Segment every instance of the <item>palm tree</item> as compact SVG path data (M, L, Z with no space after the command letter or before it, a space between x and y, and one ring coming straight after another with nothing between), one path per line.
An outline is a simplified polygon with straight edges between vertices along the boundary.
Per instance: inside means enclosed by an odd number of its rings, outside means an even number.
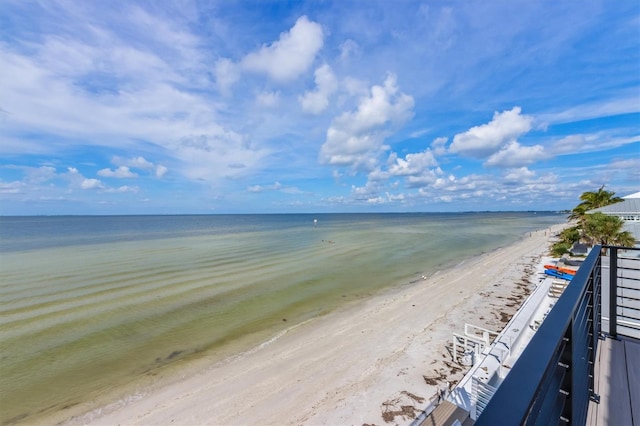
M611 245L616 245L626 247L633 247L635 243L635 239L631 233L627 231L622 231L624 223L621 219L615 216L606 215L600 212L587 215L583 223L583 238L592 244Z
M615 192L604 190L605 185L603 185L595 192L590 191L584 192L579 198L583 201L573 210L582 210L586 213L587 211L624 201L622 198L615 196Z
M581 203L574 208L568 218L569 221L576 220L578 225L565 230L560 236L560 240L552 246L552 252L556 255L568 252L572 244L580 240L591 244L618 245L626 247L633 247L635 243L633 235L626 231L622 232L623 221L618 218L605 215L601 213L587 214L588 211L623 201L623 199L615 196L615 192L605 190L605 184L596 191L586 191L580 197Z
M568 218L569 221L575 220L579 222L580 223L583 221L586 214L587 208L581 204L572 209L571 213Z

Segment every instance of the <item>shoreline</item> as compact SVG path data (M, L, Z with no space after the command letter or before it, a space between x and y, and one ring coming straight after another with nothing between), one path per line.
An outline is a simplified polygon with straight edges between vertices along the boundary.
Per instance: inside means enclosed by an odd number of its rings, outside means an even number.
M368 299L292 327L250 350L216 363L206 359L188 366L188 370L165 381L166 385L130 395L129 400L117 402L62 421L66 424L301 424L383 424L387 421L411 421L410 415L417 416L437 390L442 381L457 382L465 372L452 362L447 350L453 332L460 331L466 322L499 331L527 297L531 283L526 278L549 246L549 238L565 224L559 224L547 229L536 231L512 244L477 256L435 273L425 280L383 292Z

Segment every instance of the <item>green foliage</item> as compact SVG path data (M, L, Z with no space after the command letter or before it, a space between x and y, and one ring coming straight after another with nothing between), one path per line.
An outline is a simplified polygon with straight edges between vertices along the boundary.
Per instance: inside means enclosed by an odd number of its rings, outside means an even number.
M605 215L599 212L598 213L587 215L582 225L584 237L590 244L610 244L610 240L612 236L620 232L623 224L619 218Z
M587 215L583 223L583 238L592 244L610 245L633 246L634 241L629 245L629 237L634 240L632 235L626 231L622 231L624 223L621 219L615 216L606 215L600 212Z
M580 241L581 234L580 229L577 225L573 227L567 228L563 230L560 234L561 241L571 244L575 243Z
M550 252L553 257L562 257L565 253L569 253L569 251L573 244L569 243L560 241L555 243L551 246Z
M616 241L614 244L618 246L625 247L635 247L635 244L636 240L634 236L631 232L627 231L623 231L625 232L622 232L616 236Z
M583 193L580 197L581 203L572 210L568 220L576 220L580 223L583 222L588 211L623 201L622 198L615 196L615 192L604 190L604 184L596 191L588 191Z
M581 221L584 217L586 212L586 208L584 206L580 205L575 207L575 208L571 210L571 214L567 217L569 221L574 220Z
M636 238L629 232L622 230L624 223L620 218L603 214L599 212L588 215L588 211L623 201L621 197L616 197L614 192L605 190L603 185L596 191L586 191L580 197L581 203L574 208L568 218L571 221L577 221L577 225L564 230L559 234L560 240L551 247L551 255L559 257L568 252L574 243L581 241L590 244L615 245L625 247L634 247Z
M623 199L615 196L615 192L609 191L604 190L604 184L597 191L593 192L588 191L583 193L580 198L583 202L578 206L583 206L586 210L586 211L605 206L617 203L623 201Z

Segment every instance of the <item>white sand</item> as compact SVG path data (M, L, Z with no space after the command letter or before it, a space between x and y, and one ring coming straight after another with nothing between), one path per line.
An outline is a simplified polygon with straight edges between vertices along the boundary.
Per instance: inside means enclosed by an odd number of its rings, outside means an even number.
M564 226L560 225L546 231L539 231L509 247L477 257L453 269L439 273L417 284L377 296L372 299L296 327L272 342L237 358L205 367L166 386L138 396L125 404L115 404L69 420L69 424L124 425L246 425L253 424L276 425L348 425L409 423L411 417L401 415L403 405L406 414L414 409L417 416L437 391L437 386L426 384L433 379L439 383L459 381L464 372L451 362L449 351L452 332L462 332L465 321L498 331L518 308L526 293L538 281L532 274L549 245L550 235Z

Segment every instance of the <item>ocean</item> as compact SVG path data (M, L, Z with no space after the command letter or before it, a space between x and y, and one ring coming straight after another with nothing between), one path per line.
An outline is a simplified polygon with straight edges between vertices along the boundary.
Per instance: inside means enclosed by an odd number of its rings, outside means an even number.
M421 277L459 264L476 255L509 245L533 231L566 221L564 214L539 212L502 213L209 215L177 216L80 216L0 217L0 424L32 423L56 414L94 408L111 400L128 397L198 359L223 360L275 339L281 331L386 290L419 284Z

